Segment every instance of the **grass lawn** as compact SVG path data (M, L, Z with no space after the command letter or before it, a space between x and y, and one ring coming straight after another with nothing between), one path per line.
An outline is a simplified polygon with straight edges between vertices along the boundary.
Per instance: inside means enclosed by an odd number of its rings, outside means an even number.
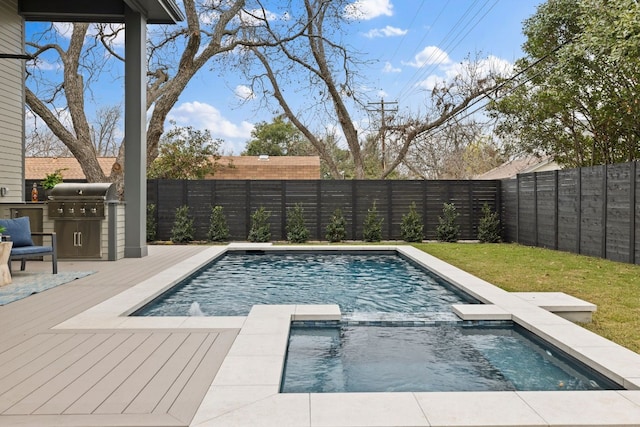
M535 292L555 291L564 292L598 305L593 318L593 322L582 326L640 354L640 266L615 262L597 258L514 244L427 243L413 245L424 251L502 288L508 291Z

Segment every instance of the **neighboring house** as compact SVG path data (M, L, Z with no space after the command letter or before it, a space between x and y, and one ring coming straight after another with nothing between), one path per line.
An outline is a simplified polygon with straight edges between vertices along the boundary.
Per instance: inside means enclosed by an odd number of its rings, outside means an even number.
M223 156L217 162L219 166L214 175L206 177L209 179L240 179L265 180L269 179L276 180L298 180L303 179L316 180L321 178L320 167L320 158L317 156Z
M516 178L517 174L549 171L562 169L551 157L543 158L531 155L513 159L497 167L482 174L475 176L474 179L485 180L492 180Z
M207 179L270 179L275 180L320 179L320 161L318 156L223 156L217 162L218 168L213 176L207 176ZM65 180L81 180L86 179L77 159L70 157L48 158L38 157L27 157L25 161L25 180L43 180L46 175L60 169ZM103 157L98 159L101 167L105 174L109 176L116 157Z

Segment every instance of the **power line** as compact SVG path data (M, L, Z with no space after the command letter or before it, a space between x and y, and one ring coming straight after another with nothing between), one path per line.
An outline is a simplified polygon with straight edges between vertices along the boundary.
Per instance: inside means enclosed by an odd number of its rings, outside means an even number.
M453 49L459 45L469 34L486 16L495 7L499 0L494 0L493 4L480 16L481 13L486 9L491 0L485 0L483 4L479 5L478 9L474 10L481 0L474 0L474 2L468 7L441 41L438 45L440 50L431 54L423 61L430 66L419 68L405 84L398 94L398 98L403 96L424 76L429 75L434 72L439 62L449 49ZM421 41L422 42L426 38L426 34Z
M552 55L562 48L573 42L576 38L572 38L563 42L547 53L498 85L490 91L467 105L467 106L446 119L443 124L463 113L468 113L463 116L460 119L466 118L485 108L486 104L480 106L470 112L467 112L470 108L489 98L492 93L498 93L496 92L508 84L515 81L519 77L539 64L547 59ZM540 75L543 72L541 72L532 76L510 88L508 92L503 95L504 96L512 92ZM442 131L442 126L434 130L428 130L417 136L418 137L422 137L426 134L432 135Z

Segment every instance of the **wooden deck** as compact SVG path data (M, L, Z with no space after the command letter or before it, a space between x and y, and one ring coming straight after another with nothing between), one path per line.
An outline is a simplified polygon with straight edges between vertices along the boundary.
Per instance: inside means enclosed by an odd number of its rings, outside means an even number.
M125 259L114 262L59 262L60 271L97 271L91 275L0 307L0 426L188 426L239 330L89 330L75 331L50 329L55 325L115 295L164 269L201 251L203 246L151 246L147 257L140 259ZM31 261L26 264L29 271L51 269L48 262Z

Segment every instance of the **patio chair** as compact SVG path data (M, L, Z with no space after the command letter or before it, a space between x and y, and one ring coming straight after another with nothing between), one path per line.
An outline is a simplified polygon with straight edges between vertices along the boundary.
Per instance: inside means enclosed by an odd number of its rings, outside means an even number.
M13 244L10 254L9 263L9 271L11 271L11 260L21 260L21 266L20 270L24 272L26 265L26 259L31 258L40 257L46 255L51 255L52 259L52 268L53 274L57 274L57 244L55 232L31 232L30 227L29 217L21 217L13 219L0 219L0 225L6 228L4 234L9 235ZM49 236L51 240L51 246L40 246L33 243L32 236Z

